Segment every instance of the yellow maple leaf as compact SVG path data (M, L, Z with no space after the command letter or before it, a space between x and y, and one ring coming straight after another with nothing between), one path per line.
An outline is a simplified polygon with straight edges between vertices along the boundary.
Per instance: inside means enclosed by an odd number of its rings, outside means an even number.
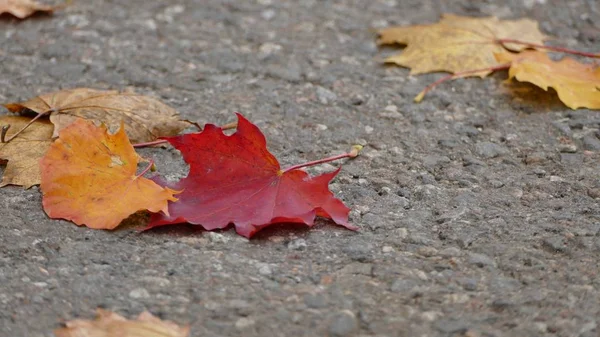
M190 331L190 327L181 327L174 323L169 321L163 321L146 311L140 314L136 320L129 320L113 312L101 309L97 309L97 316L96 320L85 320L79 319L67 322L65 328L56 329L54 332L57 337L187 337Z
M506 63L510 62L509 78L515 78L519 81L525 82L529 82L545 90L551 87L557 92L559 98L564 104L573 109L584 107L592 109L600 109L600 66L580 63L573 59L568 57L556 62L550 59L547 54L539 51L526 51L518 54L507 52L496 54L496 58L499 62Z
M517 40L532 44L542 44L548 37L539 31L537 22L529 19L509 20L500 20L495 17L476 18L459 16L450 14L444 14L439 22L435 24L410 26L406 27L391 27L380 30L378 43L382 45L387 44L400 44L408 46L399 54L389 57L384 61L406 67L411 68L411 75L431 72L444 71L455 73L493 67L499 65L493 54L508 50L519 51L529 47L523 44L503 43L498 40ZM485 77L491 70L474 73L468 75Z
M152 212L168 212L168 201L176 201L173 190L159 186L154 182L136 174L139 157L126 136L124 126L114 135L109 134L106 126L97 127L90 121L79 119L59 133L59 138L50 147L40 163L42 173L40 187L43 193L43 207L49 217L66 219L91 228L102 229L113 229L124 219L137 211L146 209Z

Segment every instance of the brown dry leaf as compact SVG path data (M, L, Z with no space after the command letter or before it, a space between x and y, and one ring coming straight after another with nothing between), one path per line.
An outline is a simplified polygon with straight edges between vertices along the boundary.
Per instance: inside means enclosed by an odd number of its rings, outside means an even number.
M518 81L529 82L545 90L551 87L555 89L561 101L570 108L575 109L583 107L593 109L600 109L600 66L580 63L571 58L564 58L557 62L550 59L546 53L538 51L526 51L518 54L505 52L496 55L498 62L507 63L511 63L509 71L509 78L516 78Z
M0 15L4 13L9 13L21 19L23 19L31 15L36 12L46 12L51 13L56 7L42 4L38 2L31 0L0 0Z
M121 121L124 121L127 135L133 143L149 142L155 140L159 137L177 135L191 124L180 119L176 110L153 98L133 93L121 93L117 91L108 91L85 88L77 88L41 95L25 102L5 104L4 106L9 110L16 113L22 113L28 109L38 113L50 113L50 120L55 126L53 137L57 137L60 130L69 125L77 118L82 118L94 121L97 125L106 124L112 131L119 128Z
M445 13L438 24L420 25L404 27L391 27L380 30L378 43L382 45L387 44L399 44L408 45L400 54L387 58L385 62L392 63L405 67L411 68L411 75L431 72L444 71L455 73L493 67L499 65L493 54L508 50L517 51L524 50L526 46L517 44L499 43L497 39L517 39L524 42L535 44L542 44L547 37L539 31L537 22L529 19L509 20L500 20L495 17L476 18L459 16ZM468 75L484 77L492 71L482 71Z
M7 160L8 162L1 182L0 187L8 185L21 185L27 188L40 183L41 179L39 161L44 155L52 142L53 125L48 121L38 120L18 136L10 142L6 143L0 143L0 160ZM0 119L0 125L6 125L10 124L11 126L6 136L9 137L26 125L31 118L15 116L2 116Z
M190 329L189 326L181 327L174 323L169 321L163 321L146 311L140 314L136 320L129 320L113 312L101 309L97 309L97 315L96 320L83 320L79 319L67 322L65 328L55 329L54 334L58 337L185 337L189 336Z

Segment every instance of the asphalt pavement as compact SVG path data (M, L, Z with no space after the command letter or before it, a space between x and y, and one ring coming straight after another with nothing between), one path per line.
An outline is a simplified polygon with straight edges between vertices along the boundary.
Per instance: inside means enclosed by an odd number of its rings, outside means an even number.
M51 16L38 15L23 21L4 16L0 20L0 102L11 102L70 87L130 90L156 97L181 112L182 117L202 123L223 124L234 121L237 110L263 130L271 152L286 166L341 153L357 143L366 146L358 158L308 169L313 175L344 166L330 187L351 209L351 222L361 228L356 233L322 219L314 228L286 225L265 229L249 241L231 230L208 232L187 224L139 233L134 227L148 219L137 215L117 231L91 230L45 216L38 188L7 187L0 189L0 336L47 337L66 320L93 317L98 306L132 318L144 310L181 324L191 324L193 336L467 336L471 337L532 336L600 336L600 111L568 109L551 93L527 85L505 84L506 72L483 79L462 79L441 85L417 105L411 99L441 74L410 76L407 69L382 65L382 59L398 50L376 47L375 30L389 25L435 23L443 12L474 16L495 15L503 19L527 17L539 21L542 32L555 37L551 44L600 53L600 3L592 0L431 1L414 0L274 0L78 1ZM139 152L156 160L158 173L173 181L187 175L187 167L176 150L165 148L143 149Z

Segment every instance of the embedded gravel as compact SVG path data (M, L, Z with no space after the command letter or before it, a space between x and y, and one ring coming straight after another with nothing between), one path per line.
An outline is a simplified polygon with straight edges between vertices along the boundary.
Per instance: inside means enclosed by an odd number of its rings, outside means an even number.
M597 337L600 333L600 111L569 110L552 95L530 86L504 83L505 74L444 84L427 96L422 104L414 104L411 98L440 74L411 77L406 69L382 65L382 59L397 50L376 48L374 29L397 24L433 23L445 12L473 16L494 15L504 18L529 17L538 20L544 33L557 37L551 43L589 51L600 51L600 6L595 0L513 0L509 1L355 0L254 0L118 1L78 1L51 16L36 16L22 22L4 15L0 20L0 102L16 101L63 88L84 87L131 90L158 97L193 121L221 124L233 121L238 110L263 129L270 149L285 166L344 152L356 143L366 145L362 155L346 163L330 189L352 208L351 221L362 228L356 233L322 220L312 229L285 225L265 230L249 241L231 231L209 232L185 225L139 233L130 227L110 232L77 227L69 222L48 219L42 209L39 188L6 187L0 190L0 336L47 337L66 320L93 317L98 306L132 317L145 310L182 324L191 323L193 336L566 336ZM142 149L143 155L155 158L159 173L172 180L186 175L186 166L173 149ZM311 169L312 174L334 169L340 162Z

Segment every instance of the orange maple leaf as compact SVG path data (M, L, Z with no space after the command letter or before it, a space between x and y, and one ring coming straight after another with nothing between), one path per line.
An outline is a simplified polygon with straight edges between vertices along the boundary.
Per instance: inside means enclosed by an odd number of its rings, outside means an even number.
M167 201L176 201L176 191L161 187L152 181L135 174L139 158L126 135L123 125L115 135L109 134L106 126L97 127L91 122L79 119L71 125L62 130L58 140L54 142L40 162L42 174L41 187L43 194L43 207L49 217L71 220L77 224L97 229L113 229L124 219L137 211L146 209L152 212L162 211L168 214Z
M526 51L518 54L512 53L500 53L495 55L498 62L506 63L510 63L509 75L509 79L516 78L518 81L529 82L545 90L551 87L555 89L559 98L564 104L573 109L584 107L592 109L600 109L600 66L596 65L580 63L573 59L566 57L559 61L554 61L550 59L546 53L538 51Z

